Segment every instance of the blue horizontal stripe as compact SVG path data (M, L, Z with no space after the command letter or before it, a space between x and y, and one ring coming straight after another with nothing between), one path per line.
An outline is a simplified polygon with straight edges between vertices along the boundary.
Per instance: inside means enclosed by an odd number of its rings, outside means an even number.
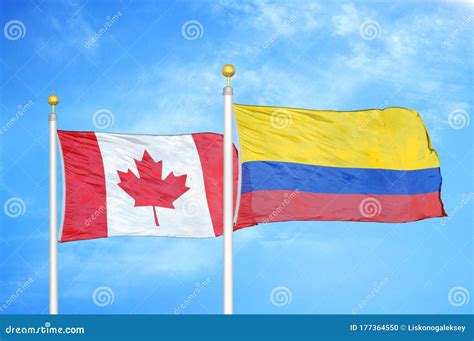
M298 190L304 192L324 193L399 195L420 194L440 191L441 183L440 168L432 168L416 170L396 170L330 167L284 162L262 161L253 161L242 163L242 193L263 190Z

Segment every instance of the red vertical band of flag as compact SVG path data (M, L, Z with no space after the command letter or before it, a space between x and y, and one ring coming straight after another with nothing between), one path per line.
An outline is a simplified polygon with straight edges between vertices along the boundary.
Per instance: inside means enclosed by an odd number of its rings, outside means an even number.
M223 145L223 135L206 133L192 135L198 152L202 167L205 187L207 200L214 230L216 236L223 235ZM233 192L234 208L236 202L238 187L239 168L237 151L234 146L233 155Z
M103 160L95 133L91 132L76 132L72 135L62 131L58 131L59 140L61 145L63 162L66 192L65 197L64 221L60 238L60 242L107 237L107 221L106 188Z

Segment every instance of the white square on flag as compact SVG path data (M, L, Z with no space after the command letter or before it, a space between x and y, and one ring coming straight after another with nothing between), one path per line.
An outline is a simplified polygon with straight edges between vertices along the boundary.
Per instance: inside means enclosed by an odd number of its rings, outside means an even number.
M132 135L96 133L99 146L103 159L106 184L108 223L108 236L133 235L193 237L207 237L214 236L210 214L207 205L203 174L197 148L191 135L171 136L140 136L139 140ZM186 175L186 185L189 189L173 202L175 209L156 207L160 227L155 226L153 208L149 206L135 207L135 200L117 184L120 182L118 170L126 172L129 168L134 174L138 175L136 160L141 160L146 150L154 161L162 161L162 175L164 179L171 172L177 176Z

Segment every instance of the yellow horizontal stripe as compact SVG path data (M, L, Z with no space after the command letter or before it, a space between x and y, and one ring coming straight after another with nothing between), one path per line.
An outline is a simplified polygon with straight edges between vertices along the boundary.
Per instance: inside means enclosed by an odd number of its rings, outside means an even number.
M422 119L416 111L397 107L391 108L344 112L256 106L234 104L234 110L239 132L242 162L253 161L281 161L326 166L356 168L375 168L401 170L410 170L439 167L439 161L436 151L432 148L430 140Z

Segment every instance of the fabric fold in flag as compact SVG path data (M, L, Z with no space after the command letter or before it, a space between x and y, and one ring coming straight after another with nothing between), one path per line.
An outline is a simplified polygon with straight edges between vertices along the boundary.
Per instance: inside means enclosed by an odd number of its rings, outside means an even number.
M223 135L208 133L171 136L135 135L86 132L58 131L63 162L65 190L63 220L60 238L61 242L117 236L213 237L221 235L223 230ZM234 148L234 203L236 199L238 178L238 161L237 152Z
M242 168L242 185L237 227L249 224L297 220L335 220L389 222L405 222L446 215L440 196L442 182L437 153L432 147L428 134L421 118L416 111L400 108L392 108L345 112L254 106L233 104L239 133Z

